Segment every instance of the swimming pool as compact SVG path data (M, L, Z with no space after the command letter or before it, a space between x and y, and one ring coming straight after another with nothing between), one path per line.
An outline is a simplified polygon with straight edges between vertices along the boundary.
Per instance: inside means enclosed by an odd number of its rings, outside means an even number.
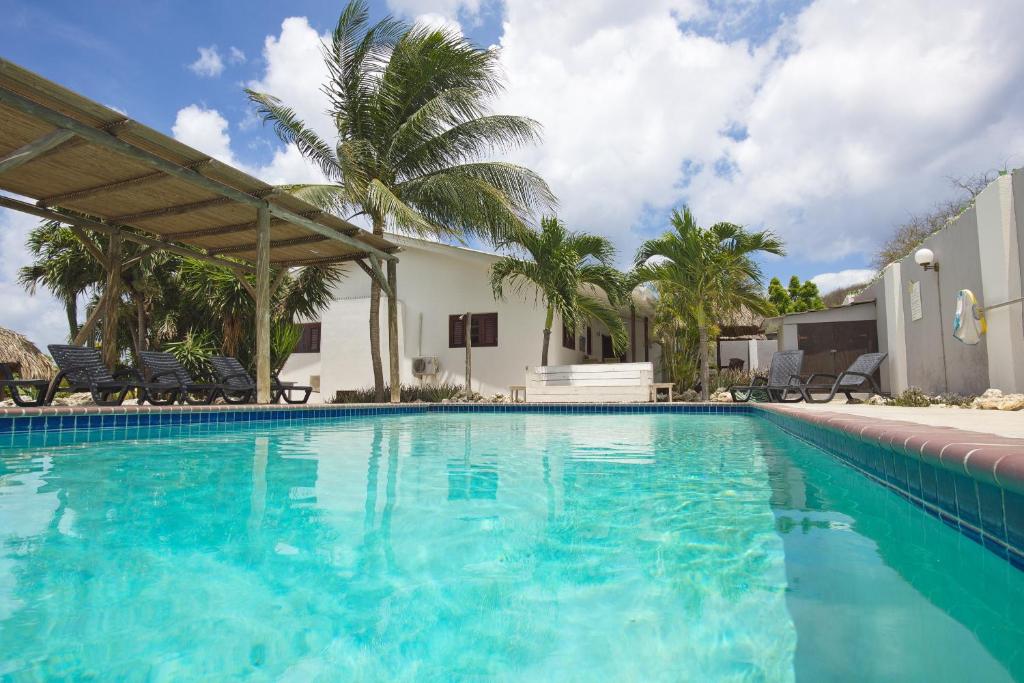
M1024 680L1024 572L833 458L754 415L420 413L277 424L255 423L183 434L180 427L159 428L147 438L0 449L0 677L200 678L418 680Z

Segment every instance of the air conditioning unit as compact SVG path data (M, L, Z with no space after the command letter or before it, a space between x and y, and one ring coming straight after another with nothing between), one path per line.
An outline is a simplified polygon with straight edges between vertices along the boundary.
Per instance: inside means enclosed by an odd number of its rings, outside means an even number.
M415 357L412 366L414 376L419 377L437 375L439 370L439 359L436 357Z

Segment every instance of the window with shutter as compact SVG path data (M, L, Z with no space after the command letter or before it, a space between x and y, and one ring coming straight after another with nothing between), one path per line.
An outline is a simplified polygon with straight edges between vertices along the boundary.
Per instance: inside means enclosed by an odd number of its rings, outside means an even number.
M473 347L498 347L498 317L496 312L492 313L471 313L471 339ZM465 348L465 325L464 314L454 314L449 316L449 348Z
M562 342L564 348L575 350L576 346L575 332L573 328L568 326L563 321L563 329Z
M321 323L308 323L306 324L301 324L302 333L296 346L293 353L320 353L321 329Z

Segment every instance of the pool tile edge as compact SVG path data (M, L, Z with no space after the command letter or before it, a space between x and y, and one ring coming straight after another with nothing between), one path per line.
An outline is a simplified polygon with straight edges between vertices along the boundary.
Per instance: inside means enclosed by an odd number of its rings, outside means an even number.
M910 422L847 415L828 411L812 412L778 404L759 404L755 409L780 429L827 452L946 524L1018 568L1024 570L1024 440L946 427L929 426Z

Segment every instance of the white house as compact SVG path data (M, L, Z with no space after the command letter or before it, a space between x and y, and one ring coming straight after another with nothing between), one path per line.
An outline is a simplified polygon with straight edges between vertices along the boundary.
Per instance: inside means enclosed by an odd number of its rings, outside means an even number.
M398 269L398 336L401 383L465 383L465 354L462 315L472 312L472 389L484 395L507 394L511 385L523 385L526 367L540 365L545 310L532 291L495 301L489 282L489 269L501 256L487 252L398 235L387 236L402 247ZM302 341L281 372L281 379L319 386L322 400L331 401L338 391L372 387L373 381L368 338L369 279L351 274L336 288L334 299L319 321L307 323ZM549 353L549 366L590 362L649 361L659 368L660 349L652 340L653 303L639 291L634 293L632 310L622 311L632 344L625 355L613 359L607 329L596 320L582 330L567 330L557 318L552 331ZM381 350L386 381L388 369L386 298L381 301ZM414 359L436 359L437 374L427 375L414 372Z

